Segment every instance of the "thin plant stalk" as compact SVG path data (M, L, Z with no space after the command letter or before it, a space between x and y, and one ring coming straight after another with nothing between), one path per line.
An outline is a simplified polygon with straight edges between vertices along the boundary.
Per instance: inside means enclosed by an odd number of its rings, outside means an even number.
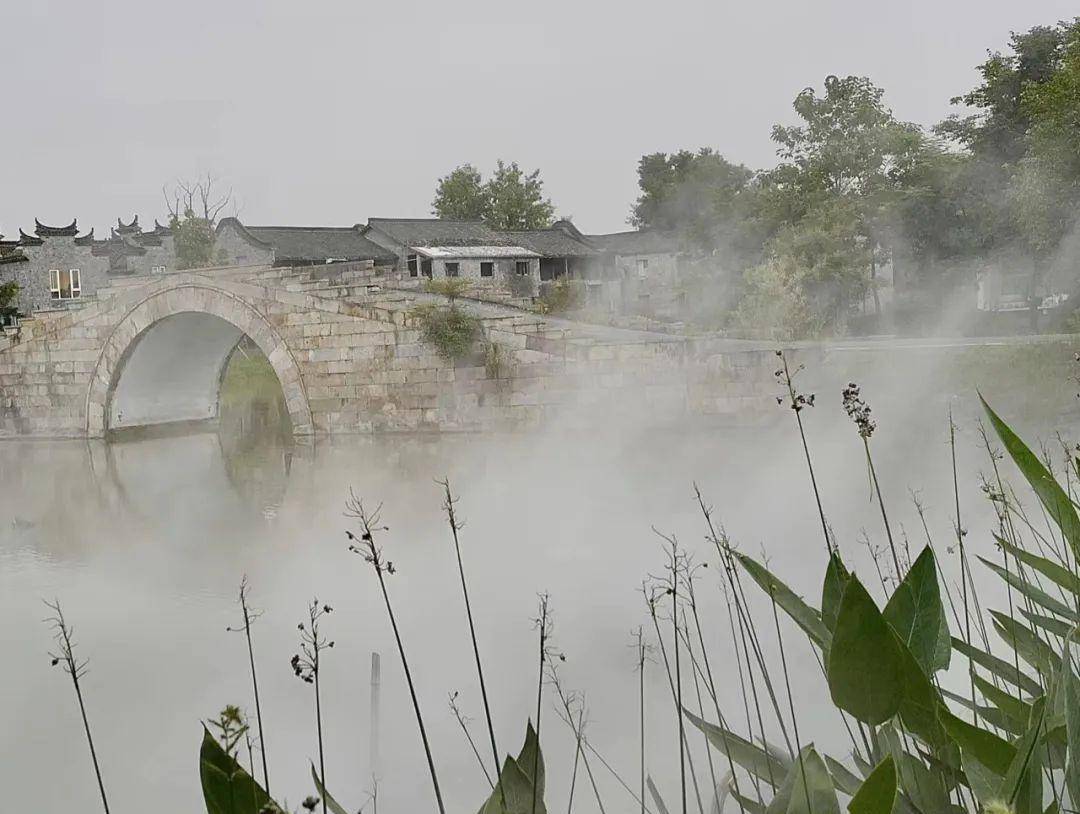
M492 780L485 764L468 729L466 721L457 704L457 692L451 692L449 698L449 706L461 728L473 753L477 760L490 787L494 790L495 786Z
M110 814L106 793L93 739L81 687L80 680L87 674L88 660L79 661L74 652L74 628L66 622L59 600L44 603L54 614L46 620L53 630L58 652L50 654L53 666L62 665L65 672L71 677L77 700L91 756L94 771L105 814Z
M485 681L463 563L459 538L459 531L462 527L455 513L455 500L452 495L448 478L440 482L444 489L444 508L452 534L460 579L482 699L497 783L502 795L501 778L499 770L499 757Z
M321 635L320 624L322 617L332 612L332 607L327 604L321 604L316 597L308 606L309 616L307 626L303 622L298 625L301 640L300 651L292 657L291 664L294 674L306 683L312 684L314 689L319 759L319 781L324 791L326 787L325 772L325 761L321 707L321 694L320 679L321 655L323 651L334 647L334 641L328 640ZM327 811L326 793L320 795L322 803L323 814Z
M637 664L639 682L639 750L640 784L641 814L645 814L645 794L646 776L645 743L645 665L647 658L646 646L644 641L642 629L639 625L636 635L636 642Z
M233 628L226 628L231 632L243 631L246 640L253 691L263 778L263 787L269 797L270 787L268 773L268 764L259 691L251 630L252 623L262 614L252 609L248 603L249 586L246 575L241 579L238 602L241 606L243 619L243 627L239 629Z
M536 728L537 748L535 752L532 770L532 814L536 812L538 800L538 788L537 777L539 765L540 750L539 745L541 726L542 699L548 641L550 633L549 598L548 594L544 593L539 596L539 615L536 621L539 632L539 663L536 710Z
M375 544L374 535L375 531L384 531L387 527L379 527L379 509L369 513L355 495L351 494L346 509L346 515L359 521L362 533L358 539L350 530L345 533L351 542L350 551L363 557L372 567L377 577L405 674L426 758L439 813L446 814L433 758L411 672L386 585L385 573L395 573L392 561L384 560L381 550Z
M961 571L963 575L967 570L967 562L964 538L966 533L962 527L958 480L955 437L957 432L951 407L948 414L949 424L949 437L955 513L955 530L961 563ZM970 644L971 638L971 623L968 596L968 586L967 579L962 579L962 600L964 616L964 629L965 641ZM970 690L971 691L973 724L978 725L978 709L974 676L973 672L969 671Z

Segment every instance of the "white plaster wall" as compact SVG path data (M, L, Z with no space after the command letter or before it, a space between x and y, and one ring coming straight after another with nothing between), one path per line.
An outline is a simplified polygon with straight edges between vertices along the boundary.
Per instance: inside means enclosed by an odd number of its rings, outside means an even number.
M242 335L240 330L225 320L208 313L185 312L162 319L146 330L137 340L121 368L109 407L109 428L118 428L153 425L172 422L211 419L217 417L220 380L225 363Z

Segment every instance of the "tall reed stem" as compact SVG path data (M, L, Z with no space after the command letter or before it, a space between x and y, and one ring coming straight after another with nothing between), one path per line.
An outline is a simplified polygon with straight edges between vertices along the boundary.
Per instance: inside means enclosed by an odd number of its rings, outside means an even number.
M242 630L246 639L256 714L259 743L264 783L263 787L269 797L270 787L268 775L268 764L258 683L253 648L253 642L251 632L251 625L260 614L249 606L248 601L249 586L246 575L241 580L238 600L241 606L243 618L243 625ZM236 629L226 628L232 632Z
M362 535L358 538L349 531L345 533L351 542L350 551L363 557L372 567L376 574L395 640L402 663L424 750L439 812L445 814L445 809L429 742L413 680L400 633L386 586L385 573L395 573L392 561L384 561L380 550L374 542L374 531L386 531L386 526L379 527L379 510L369 513L357 497L351 494L346 509L346 515L359 521Z
M490 707L478 644L459 540L459 530L463 527L456 517L455 508L456 499L452 495L448 478L440 482L444 490L444 508L452 534L474 656L494 764L494 770L500 796L502 796L501 775L499 769L499 757Z
M539 662L536 709L536 731L537 747L535 751L531 776L532 782L532 803L531 810L532 814L536 814L538 799L538 785L537 778L539 766L540 750L539 746L541 726L542 697L547 653L548 637L550 633L549 598L548 594L544 593L539 596L539 615L536 621L539 632Z
M74 629L65 620L59 600L44 603L54 614L45 620L53 630L59 652L50 654L53 666L62 665L64 670L72 680L91 756L93 767L105 814L109 814L109 807L102 776L92 736L80 683L80 679L87 674L88 660L78 661L74 653Z

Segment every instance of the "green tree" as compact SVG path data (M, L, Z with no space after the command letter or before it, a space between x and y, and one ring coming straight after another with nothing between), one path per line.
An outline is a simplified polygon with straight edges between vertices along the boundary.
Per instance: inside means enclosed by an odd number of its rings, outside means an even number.
M233 203L232 191L221 192L216 178L210 173L196 181L177 181L171 189L164 187L163 191L170 214L169 223L173 232L179 269L205 268L213 265L217 260L215 249L215 232L218 216Z
M695 151L681 150L670 154L659 152L643 156L638 163L638 184L641 192L632 209L630 223L638 229L654 229L677 233L684 242L704 252L720 252L732 259L750 254L756 258L761 241L752 228L753 222L748 205L754 173L743 165L732 163L711 148L703 147Z
M17 311L16 299L20 290L18 283L12 280L0 284L0 317L4 317L14 315Z
M432 213L440 218L459 220L481 220L488 218L490 207L488 192L482 180L481 174L472 164L463 164L438 180L434 199L432 203Z
M543 183L539 176L539 169L527 174L514 162L507 164L499 159L495 172L484 187L489 204L489 208L486 219L491 226L498 229L534 229L543 228L551 225L555 211L551 201L543 196Z

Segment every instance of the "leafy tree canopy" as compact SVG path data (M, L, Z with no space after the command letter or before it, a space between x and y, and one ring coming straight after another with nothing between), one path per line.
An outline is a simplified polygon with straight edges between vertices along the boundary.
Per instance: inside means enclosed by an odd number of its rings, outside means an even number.
M506 163L500 159L491 178L484 183L481 173L471 164L462 165L438 180L432 207L433 214L443 218L470 220L482 219L495 228L504 229L535 229L550 226L554 216L554 205L543 195L543 183L538 169L526 174L516 162Z

